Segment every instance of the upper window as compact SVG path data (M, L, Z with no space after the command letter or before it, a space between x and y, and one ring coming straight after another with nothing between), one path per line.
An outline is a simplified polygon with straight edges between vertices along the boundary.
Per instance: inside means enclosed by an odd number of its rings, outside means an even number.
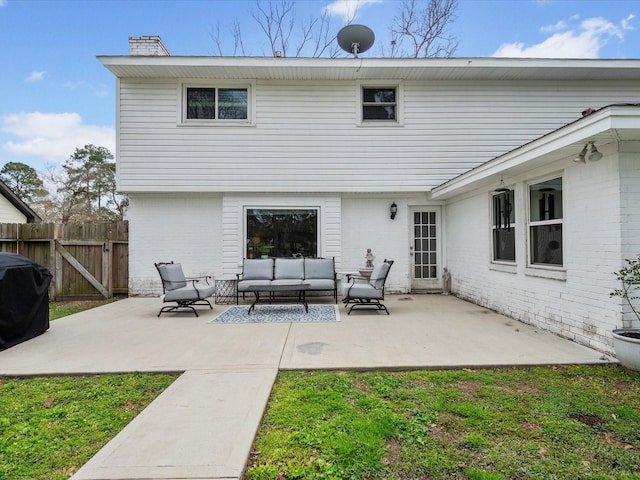
M362 117L363 121L397 121L397 89L393 87L374 88L366 87L362 91Z
M514 191L508 190L497 194L492 197L493 232L492 236L493 246L493 260L515 262L515 226Z
M186 120L248 120L248 88L223 88L201 87L185 87L184 113L183 118Z
M563 240L562 236L563 220L562 178L558 177L544 182L529 185L529 222L530 264L563 266Z

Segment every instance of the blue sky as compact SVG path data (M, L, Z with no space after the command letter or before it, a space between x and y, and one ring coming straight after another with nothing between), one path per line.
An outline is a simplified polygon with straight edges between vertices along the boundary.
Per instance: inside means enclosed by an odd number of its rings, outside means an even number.
M230 38L229 25L236 19L241 25L247 55L263 55L270 52L251 17L255 0L0 0L0 167L9 161L26 163L41 172L58 167L78 148L88 143L108 147L115 155L115 78L97 59L96 55L127 55L129 36L160 35L172 55L213 55L217 53L213 38L218 27L222 38ZM459 0L456 18L450 31L460 40L456 57L485 57L640 58L640 0ZM376 33L376 43L363 57L378 57L390 39L388 31L400 0L296 0L297 19L303 20L327 10L336 31L345 24L345 16L358 4L357 15L353 22L368 25ZM231 51L231 42L223 46Z

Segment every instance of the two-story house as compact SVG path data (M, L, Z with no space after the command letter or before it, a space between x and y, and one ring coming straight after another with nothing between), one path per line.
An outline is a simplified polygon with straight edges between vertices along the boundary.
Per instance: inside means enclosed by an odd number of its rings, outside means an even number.
M387 284L390 292L417 292L441 288L446 267L454 294L594 347L609 349L609 329L620 325L624 312L621 302L607 295L616 285L611 273L640 250L640 60L597 60L473 58L419 59L393 58L284 58L171 56L159 37L131 37L130 55L98 57L117 78L117 187L130 196L130 294L155 294L162 290L152 263L171 259L182 262L190 273L234 277L244 258L264 255L335 257L338 271L353 271L364 266L366 249L371 248L378 261L396 260Z

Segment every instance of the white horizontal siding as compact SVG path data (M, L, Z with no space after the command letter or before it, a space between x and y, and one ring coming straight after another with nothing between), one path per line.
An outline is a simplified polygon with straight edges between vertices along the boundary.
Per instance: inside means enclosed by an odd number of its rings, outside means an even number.
M276 207L307 208L317 208L319 212L320 243L319 256L326 257L334 257L336 262L336 268L340 269L342 248L341 237L342 230L341 225L341 197L330 195L317 196L313 195L270 196L250 195L232 195L224 195L222 207L222 237L223 247L222 258L225 277L232 278L241 271L242 260L245 254L243 249L246 244L246 240L243 222L245 218L245 208L259 206L263 208Z
M0 194L0 223L27 223L27 217L23 214L7 199L4 196Z
M640 85L627 82L492 82L405 82L402 86L401 113L402 125L384 126L363 126L358 124L359 105L358 85L354 82L256 82L253 125L178 126L181 85L175 80L134 81L122 78L119 89L118 176L122 191L323 192L424 191L491 159L579 118L581 110L638 100Z

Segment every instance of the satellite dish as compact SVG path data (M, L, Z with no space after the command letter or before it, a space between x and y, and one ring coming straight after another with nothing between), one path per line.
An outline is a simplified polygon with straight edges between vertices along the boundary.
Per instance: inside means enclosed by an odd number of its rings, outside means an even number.
M344 27L337 33L337 40L340 47L347 52L352 54L356 57L358 57L358 53L362 53L371 48L375 40L375 36L372 30L365 25L352 24Z

